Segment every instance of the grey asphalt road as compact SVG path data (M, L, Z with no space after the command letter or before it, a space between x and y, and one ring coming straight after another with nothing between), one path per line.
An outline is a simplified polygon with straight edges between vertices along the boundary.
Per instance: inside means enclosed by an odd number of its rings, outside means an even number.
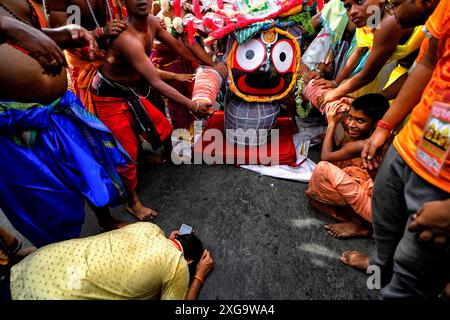
M338 260L342 252L351 249L373 254L374 244L372 239L335 240L323 230L323 225L334 221L312 207L305 196L306 184L266 177L232 166L182 165L184 166L165 165L149 168L141 175L139 193L144 203L158 211L159 215L154 221L168 234L184 223L193 226L207 249L211 250L216 266L206 281L199 299L262 299L287 300L320 299L377 299L378 291L366 287L367 275L347 267ZM94 214L87 210L82 236L94 235L100 231ZM112 210L114 217L134 221L121 206ZM319 149L315 148L309 153L312 159L318 161ZM0 213L0 223L11 228L4 216Z

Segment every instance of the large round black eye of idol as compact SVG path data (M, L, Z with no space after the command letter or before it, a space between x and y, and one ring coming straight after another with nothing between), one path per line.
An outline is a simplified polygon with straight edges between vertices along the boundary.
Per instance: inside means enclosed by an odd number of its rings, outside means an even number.
M246 42L238 46L235 53L236 61L240 68L245 71L253 71L257 69L263 62L266 56L266 51L265 47L262 42L255 39L251 39Z

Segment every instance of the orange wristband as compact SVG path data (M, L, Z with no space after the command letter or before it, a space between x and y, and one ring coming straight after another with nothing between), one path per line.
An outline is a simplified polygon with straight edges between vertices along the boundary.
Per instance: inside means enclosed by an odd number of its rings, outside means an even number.
M200 276L194 275L194 279L197 279L203 286L204 282L204 281Z

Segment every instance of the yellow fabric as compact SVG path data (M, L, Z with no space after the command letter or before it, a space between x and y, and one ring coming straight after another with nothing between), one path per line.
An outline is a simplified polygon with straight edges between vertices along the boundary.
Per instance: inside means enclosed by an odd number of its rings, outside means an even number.
M297 6L292 8L288 11L279 15L279 17L284 18L284 17L288 17L292 15L295 15L301 12L303 8L303 5L299 5Z
M103 63L103 59L97 59L93 61L88 61L81 58L77 56L66 50L65 55L70 68L71 79L71 83L73 91L79 98L86 109L92 114L96 114L91 92L91 88L94 77L98 69Z
M395 51L388 61L389 62L399 60L404 58L418 49L419 49L422 43L425 38L425 34L422 30L424 26L417 26L411 35L405 43L397 46Z
M423 26L416 27L411 35L405 43L401 45L397 45L396 49L377 76L372 82L349 95L356 98L369 93L378 92L387 86L386 84L392 81L391 83L397 79L400 75L399 74L404 68L400 67L400 68L394 66L393 63L398 60L403 59L413 52L419 49L425 37L425 34L422 30ZM356 30L357 43L359 47L366 47L373 48L374 32L367 27L363 27Z
M389 77L388 81L385 86L384 89L388 87L392 84L399 78L403 75L408 72L408 69L405 68L400 65L398 65L392 72Z
M438 60L431 79L423 93L419 104L415 107L410 115L410 119L393 141L394 146L401 156L414 172L431 184L445 191L450 193L450 156L447 157L439 175L436 176L431 173L416 159L419 144L420 144L425 126L430 115L432 106L435 101L440 101L449 104L450 100L449 96L450 86L450 1L441 1L426 23L426 27L433 37L439 41Z
M364 26L366 27L358 28L356 30L356 39L358 47L367 47L371 49L373 45L374 35L374 30L369 28L370 27Z
M389 59L388 62L389 62L405 58L407 56L411 53L420 48L422 42L425 38L425 34L422 30L424 26L417 26L411 35L408 39L404 44L397 45L395 51ZM356 29L356 38L358 47L367 47L370 49L372 49L374 41L374 34L375 30L369 28L367 26Z
M371 93L375 93L381 91L387 82L390 76L390 75L395 68L396 67L395 62L390 62L392 63L386 63L382 68L375 79L370 83L363 87L351 93L350 96L354 98L357 98L366 94Z
M395 82L396 80L408 72L408 69L405 68L400 65L398 65L392 72L384 88L382 89L385 89ZM389 101L390 105L392 105L395 100L395 99Z
M46 246L40 249L13 267L11 271L11 293L13 299L167 299L184 299L189 283L189 276L187 264L182 252L169 240L165 238L163 232L157 225L147 222L138 222L117 230L86 238L70 240Z

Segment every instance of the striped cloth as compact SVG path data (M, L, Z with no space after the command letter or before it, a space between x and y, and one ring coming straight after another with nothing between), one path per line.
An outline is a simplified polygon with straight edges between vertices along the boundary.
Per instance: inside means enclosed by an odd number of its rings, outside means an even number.
M303 89L302 93L305 99L309 100L313 106L317 108L321 113L326 114L330 108L336 105L336 104L340 106L337 113L347 111L350 107L352 102L354 99L350 97L343 97L339 99L332 102L321 105L319 105L318 99L329 89L325 89L316 85L317 82L315 80L311 80Z

